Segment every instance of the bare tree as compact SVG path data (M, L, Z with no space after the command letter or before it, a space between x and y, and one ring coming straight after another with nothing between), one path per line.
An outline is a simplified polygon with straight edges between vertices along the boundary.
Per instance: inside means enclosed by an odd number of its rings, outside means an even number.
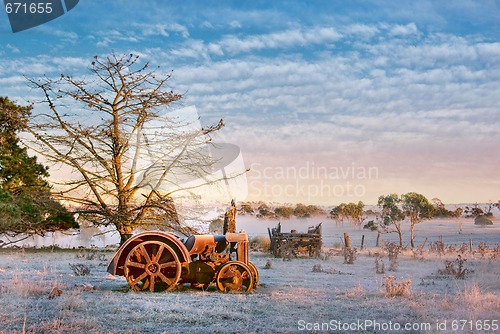
M128 238L134 228L156 226L172 229L185 234L194 232L190 227L182 224L178 217L172 201L172 194L187 188L181 184L209 175L215 162L207 151L212 139L211 135L224 125L222 121L205 128L190 127L190 121L175 113L171 105L182 98L181 94L174 93L168 85L172 73L163 74L158 67L151 69L148 63L142 63L137 55L111 55L101 60L96 55L89 68L90 76L78 78L62 74L60 78L28 79L33 87L40 90L44 97L42 101L48 108L34 113L27 130L35 137L29 144L31 148L53 163L69 166L72 170L71 178L55 184L57 198L71 203L77 213L97 225L114 225L121 235L121 243ZM205 180L209 184L215 180Z

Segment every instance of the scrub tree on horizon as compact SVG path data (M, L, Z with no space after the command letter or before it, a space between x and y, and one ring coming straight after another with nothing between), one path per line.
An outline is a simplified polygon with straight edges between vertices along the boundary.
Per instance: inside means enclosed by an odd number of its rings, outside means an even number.
M88 76L75 77L65 74L56 79L48 78L29 79L30 85L42 93L44 109L33 114L26 130L35 138L29 144L32 149L52 163L71 167L72 177L60 181L54 194L57 198L72 204L77 214L96 225L115 225L123 243L136 228L148 229L155 228L172 230L185 234L197 232L179 219L171 196L176 192L190 190L184 181L201 179L213 172L214 160L207 152L207 146L211 145L212 135L224 125L222 121L200 129L195 126L189 126L189 121L175 114L173 106L183 97L168 87L172 72L162 72L159 67L151 67L134 54L118 55L114 53L101 59L96 56L90 63ZM214 183L213 179L203 184Z
M378 201L378 205L381 209L381 213L382 225L381 227L385 229L390 226L394 226L395 230L398 234L399 238L399 246L403 247L402 228L401 224L405 217L404 211L400 208L402 200L397 194L390 194L388 195L383 195L379 196ZM380 236L380 230L379 233Z
M402 208L405 216L409 218L410 225L411 239L411 247L414 248L415 246L414 241L415 237L414 228L415 230L415 225L423 221L423 220L432 218L434 213L435 209L431 202L423 195L415 192L410 192L401 196Z
M349 223L354 223L355 226L359 226L365 218L364 213L364 209L365 205L361 200L357 203L342 203L332 209L329 213L330 217L336 220L338 224L339 222L343 224L345 219L347 219Z

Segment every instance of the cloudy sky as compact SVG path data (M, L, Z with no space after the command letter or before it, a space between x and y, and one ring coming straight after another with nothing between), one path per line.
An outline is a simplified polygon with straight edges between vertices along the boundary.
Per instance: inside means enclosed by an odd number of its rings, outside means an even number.
M28 88L24 76L58 76L62 73L77 75L85 73L94 55L134 52L167 71L174 70L172 88L185 95L183 106L195 106L204 124L223 118L227 124L218 140L239 145L247 168L248 199L284 202L303 202L329 205L360 200L373 205L379 195L415 191L447 203L498 201L500 197L500 3L496 1L333 1L188 1L84 0L65 15L38 27L13 34L6 14L0 13L0 93L22 103L34 99L37 93Z

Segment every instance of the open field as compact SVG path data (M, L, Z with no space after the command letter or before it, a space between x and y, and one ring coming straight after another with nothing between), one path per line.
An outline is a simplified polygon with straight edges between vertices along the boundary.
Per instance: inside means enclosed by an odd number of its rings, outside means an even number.
M408 333L474 333L486 328L491 328L484 332L494 332L500 317L500 251L494 244L499 238L498 228L484 229L464 224L463 231L482 231L474 234L474 250L462 249L462 257L467 259L460 271L464 277L459 278L457 256L461 250L446 246L444 254L431 249L431 240L421 253L405 250L398 256L395 271L389 271L391 264L386 250L373 247L374 234L346 226L341 229L349 231L356 246L358 233L367 234L366 249L358 251L354 264L345 264L341 249L334 245L338 240L336 236L326 237L324 253L321 259L300 258L289 261L271 258L271 269L263 269L270 256L262 252L251 252L251 259L259 268L261 286L249 294L226 294L215 291L201 291L185 287L170 293L141 293L130 291L124 278L109 276L105 269L114 252L101 250L1 249L0 257L0 333L144 333L231 333L360 332L381 333L402 332L405 326L409 326ZM69 264L80 264L91 270L86 276L79 276L70 268ZM386 277L394 275L396 287L388 291ZM54 287L61 289L63 294L52 299L47 298ZM481 235L488 241L486 249L478 248ZM401 296L397 296L397 283L409 281L408 286L401 286ZM446 261L453 261L454 273L446 266ZM264 226L272 226L273 222L255 222ZM375 261L380 264L377 274ZM434 235L440 235L434 226ZM447 232L443 228L444 240Z

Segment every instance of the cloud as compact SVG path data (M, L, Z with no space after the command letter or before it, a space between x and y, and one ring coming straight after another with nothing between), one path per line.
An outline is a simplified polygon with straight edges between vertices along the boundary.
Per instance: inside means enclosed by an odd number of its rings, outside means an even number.
M219 42L221 48L231 54L245 53L257 50L268 49L276 49L298 47L306 47L312 44L331 43L339 40L342 36L334 28L328 27L314 27L309 29L292 29L265 34L257 35L252 35L242 38L234 35L226 37Z
M234 20L229 23L229 26L234 29L242 28L242 26L240 22L236 20Z
M178 34L184 38L189 38L190 35L188 29L183 25L176 23L162 24L164 23L150 24L136 24L138 23L132 25L139 28L140 28L142 35L147 37L150 36L156 36L169 37L171 32L172 33Z
M390 28L389 34L393 36L403 36L414 35L418 33L418 30L416 24L412 22L405 25L395 25Z
M49 25L41 25L36 28L36 30L49 35L59 38L61 41L66 42L72 43L72 44L77 42L79 37L77 33L73 31L69 30L65 30L54 28L53 26Z
M355 36L356 38L367 39L371 38L378 34L380 32L378 28L376 26L364 24L353 24L345 27L341 30L346 33L344 34Z
M20 53L20 49L14 46L9 43L6 46L6 48L10 50L13 53Z

